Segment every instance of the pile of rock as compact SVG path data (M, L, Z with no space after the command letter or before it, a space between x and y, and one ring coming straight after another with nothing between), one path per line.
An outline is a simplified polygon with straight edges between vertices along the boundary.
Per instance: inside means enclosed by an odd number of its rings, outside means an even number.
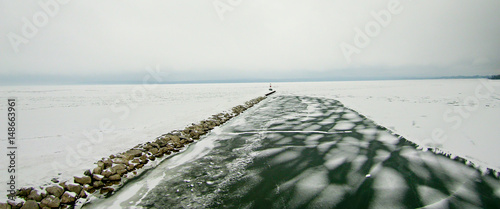
M41 208L72 208L74 204L78 198L85 198L89 195L84 189L82 185L73 183L68 183L64 182L57 185L48 186L41 191L31 188L23 188L18 190L17 195L18 197L23 198L27 202L18 202L0 203L0 208L20 208L24 209Z
M85 171L83 176L74 176L74 183L62 182L57 185L48 186L41 192L33 188L22 188L18 190L17 196L25 200L25 202L18 202L0 203L0 209L9 208L21 208L25 209L40 208L71 208L79 198L86 198L90 194L98 194L110 195L114 190L113 185L121 184L127 177L137 175L137 170L142 168L151 161L161 158L174 152L179 152L182 147L199 139L203 135L207 133L214 128L223 124L232 118L265 99L265 97L259 97L246 102L244 105L239 105L235 107L228 113L221 113L214 115L208 119L187 127L183 130L176 130L158 137L152 142L148 142L144 144L140 144L122 153L111 155L96 162L96 167Z

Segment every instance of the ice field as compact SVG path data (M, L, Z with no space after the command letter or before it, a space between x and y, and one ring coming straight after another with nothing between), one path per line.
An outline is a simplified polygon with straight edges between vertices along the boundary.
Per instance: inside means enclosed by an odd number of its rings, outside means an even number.
M179 129L266 93L268 83L249 83L247 84L192 84L147 86L133 85L71 86L18 86L0 87L0 96L3 101L10 97L16 97L18 101L18 143L19 151L18 172L18 186L38 186L50 183L50 179L69 180L74 175L81 175L85 169L91 168L94 162L101 158L130 148L139 143L150 141L155 137L172 130ZM347 107L402 136L422 147L438 148L444 152L463 157L483 169L488 167L500 170L500 154L496 151L500 145L498 138L500 134L500 82L480 79L468 79L466 80L421 80L375 81L320 82L306 83L277 83L273 84L279 95L290 96L304 96L337 100ZM6 171L1 171L0 175L2 183L0 187L1 200L4 200ZM284 160L296 158L300 156L286 152L279 159ZM339 129L351 129L349 124L339 124ZM6 104L1 103L0 111L6 112ZM3 131L7 124L1 123L0 127ZM6 149L1 149L0 154L5 155ZM311 117L316 117L315 113L311 111ZM3 142L6 136L0 136Z

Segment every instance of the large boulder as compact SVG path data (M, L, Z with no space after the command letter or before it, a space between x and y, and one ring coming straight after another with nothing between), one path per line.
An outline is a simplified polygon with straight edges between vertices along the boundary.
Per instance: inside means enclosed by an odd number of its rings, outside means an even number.
M111 170L107 169L102 172L102 176L106 177L106 178L114 174Z
M23 202L21 201L13 201L9 200L7 201L8 203L11 207L11 208L16 209L21 208L23 206Z
M81 198L87 198L88 197L87 193L83 190L82 190L79 195Z
M61 187L57 185L55 185L53 186L47 187L45 190L48 192L46 193L53 195L57 197L62 197L60 196L64 193L64 189Z
M102 188L101 188L100 192L101 194L105 194L110 193L114 191L114 189L110 187L104 187Z
M100 181L105 177L102 175L94 174L93 177L94 180Z
M16 195L20 197L27 197L34 188L30 187L31 188L21 188L18 190Z
M42 200L43 199L41 193L40 193L36 190L32 190L28 196L28 200L34 200L38 202Z
M50 195L48 196L42 200L40 206L43 208L45 206L52 208L56 208L59 207L61 202L59 198L54 196L55 195Z
M128 164L128 161L130 161L126 158L125 158L119 157L121 158L117 158L113 159L113 163L116 164Z
M73 192L69 192L68 191L64 192L64 193L61 198L61 203L66 204L74 203L76 200L77 194Z
M113 164L112 160L111 159L107 159L103 161L104 165L104 168L108 168L112 166Z
M105 184L101 181L94 181L93 184L94 189L95 188L99 188L104 186Z
M28 202L27 200L21 208L22 209L39 209L39 207L38 203L34 200L28 200Z
M166 147L164 147L160 149L159 152L165 154L170 154L170 150L174 148Z
M91 170L89 169L88 169L84 171L84 175L87 176L91 176L92 174Z
M126 165L122 164L116 164L118 165L114 165L110 170L113 174L115 174L120 170L124 170L128 167Z
M160 138L156 140L155 143L156 143L161 147L163 147L167 145L168 143L168 141L164 138Z
M128 151L127 150L126 154L136 157L139 157L143 154L141 150L136 149L132 149Z
M95 168L94 168L92 173L95 174L101 174L102 170L102 167L97 167Z
M150 153L154 155L158 154L159 151L158 148L153 148L148 151L152 152Z
M82 191L83 187L81 185L77 184L68 183L67 185L67 189L71 192L73 192L77 194L78 194Z
M173 142L176 143L180 143L180 137L176 135L173 135L170 137Z
M131 171L135 169L135 164L129 164L129 166L127 166L127 171Z
M92 179L88 176L80 177L76 177L75 175L74 180L74 182L82 185L86 184L90 184L92 181Z
M121 180L121 176L118 174L116 174L111 176L110 175L109 180L113 181L117 181Z

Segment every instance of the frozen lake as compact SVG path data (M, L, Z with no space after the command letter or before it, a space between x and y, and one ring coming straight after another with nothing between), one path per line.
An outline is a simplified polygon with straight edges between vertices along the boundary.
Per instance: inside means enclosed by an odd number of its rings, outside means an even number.
M338 100L295 96L273 96L204 137L184 152L166 160L153 170L128 184L111 197L85 206L84 208L421 208L495 208L500 206L500 180L481 175L479 171L446 157L416 149L414 144L391 134L384 128L346 108Z
M18 145L19 149L18 174L18 186L37 186L49 183L51 178L57 177L61 180L68 180L74 175L81 175L85 169L91 168L94 162L101 158L149 141L162 134L172 130L179 129L266 93L268 84L264 83L252 83L248 84L194 84L149 86L133 85L0 87L0 99L5 101L12 96L18 98ZM500 82L480 79L462 80L357 81L351 82L277 83L272 85L280 95L306 96L335 99L352 109L412 141L421 146L438 148L473 161L476 165L494 168L500 171L500 154L496 151L500 145L498 138L500 134ZM4 198L6 171L1 171L0 176L0 198ZM1 102L0 111L6 112L6 102ZM0 130L6 130L6 124L0 122ZM0 153L3 157L7 149L1 148ZM6 158L0 158L2 164L6 164ZM6 135L2 134L1 140L6 141Z

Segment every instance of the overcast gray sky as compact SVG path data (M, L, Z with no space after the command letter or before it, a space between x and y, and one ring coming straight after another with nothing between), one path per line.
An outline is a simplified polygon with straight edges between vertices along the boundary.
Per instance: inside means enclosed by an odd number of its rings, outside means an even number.
M161 0L134 1L128 0L50 0L22 1L0 0L0 81L4 83L43 82L65 83L93 81L114 82L141 81L147 73L146 68L159 66L166 81L285 79L325 80L330 79L415 77L500 74L500 1L496 0L422 0L418 1L404 0L339 1L335 0L194 0L187 1Z

